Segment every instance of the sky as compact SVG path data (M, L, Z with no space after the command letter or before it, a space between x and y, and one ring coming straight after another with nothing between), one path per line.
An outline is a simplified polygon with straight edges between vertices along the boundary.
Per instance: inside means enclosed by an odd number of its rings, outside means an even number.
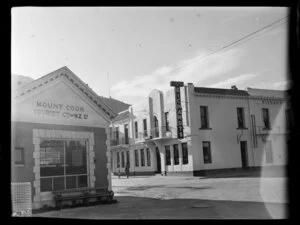
M131 104L146 98L150 91L154 89L165 91L170 88L170 81L181 81L201 87L230 88L234 85L243 90L248 87L284 90L289 83L287 75L287 24L288 8L282 7L14 7L11 12L12 25L11 46L11 73L30 77L36 79L62 67L66 66L92 88L98 95L106 97L110 96L126 103ZM217 50L281 18L285 18L280 22L260 32L253 36L220 51Z

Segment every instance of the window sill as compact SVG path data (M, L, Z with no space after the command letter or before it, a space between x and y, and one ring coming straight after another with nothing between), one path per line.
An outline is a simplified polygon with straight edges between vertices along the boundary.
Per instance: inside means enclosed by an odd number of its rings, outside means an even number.
M13 166L18 167L24 167L26 165L22 164L16 164Z
M235 129L239 130L248 130L248 128L244 127L240 127Z
M204 128L200 127L199 130L212 130L212 128Z

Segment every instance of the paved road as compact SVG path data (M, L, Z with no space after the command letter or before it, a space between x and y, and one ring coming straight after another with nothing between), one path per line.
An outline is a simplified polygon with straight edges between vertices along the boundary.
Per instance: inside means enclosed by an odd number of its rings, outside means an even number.
M285 196L285 178L218 178L202 179L198 177L173 177L151 176L149 177L130 177L130 179L113 177L112 182L114 192L118 203L109 205L99 205L87 207L82 207L36 214L33 216L44 217L82 218L89 219L273 219L287 218L286 209L288 205Z

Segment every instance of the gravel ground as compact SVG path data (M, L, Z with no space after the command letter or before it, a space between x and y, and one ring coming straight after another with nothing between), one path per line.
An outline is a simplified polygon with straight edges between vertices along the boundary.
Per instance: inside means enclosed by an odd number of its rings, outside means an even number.
M197 177L144 176L146 177L136 177L124 178L112 177L113 190L118 203L107 205L98 205L87 207L81 207L35 214L32 216L39 217L77 218L84 219L280 219L287 218L287 212L288 202L285 196L286 190L285 186L287 179L283 177L262 178L256 177L230 178L212 178L204 179Z

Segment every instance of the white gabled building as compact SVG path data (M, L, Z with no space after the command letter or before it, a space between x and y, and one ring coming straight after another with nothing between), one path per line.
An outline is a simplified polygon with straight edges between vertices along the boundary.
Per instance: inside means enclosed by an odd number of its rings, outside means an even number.
M145 101L131 106L116 117L111 125L113 174L124 173L127 161L130 162L130 175L136 175L160 173L164 175L180 174L193 175L202 175L217 170L267 166L272 165L286 165L287 152L286 147L286 126L287 98L284 91L257 89L238 90L235 86L230 89L224 89L197 87L190 83L180 88L181 105L182 109L183 139L177 139L177 117L175 101L175 92L173 88L164 93L156 89L151 92Z

